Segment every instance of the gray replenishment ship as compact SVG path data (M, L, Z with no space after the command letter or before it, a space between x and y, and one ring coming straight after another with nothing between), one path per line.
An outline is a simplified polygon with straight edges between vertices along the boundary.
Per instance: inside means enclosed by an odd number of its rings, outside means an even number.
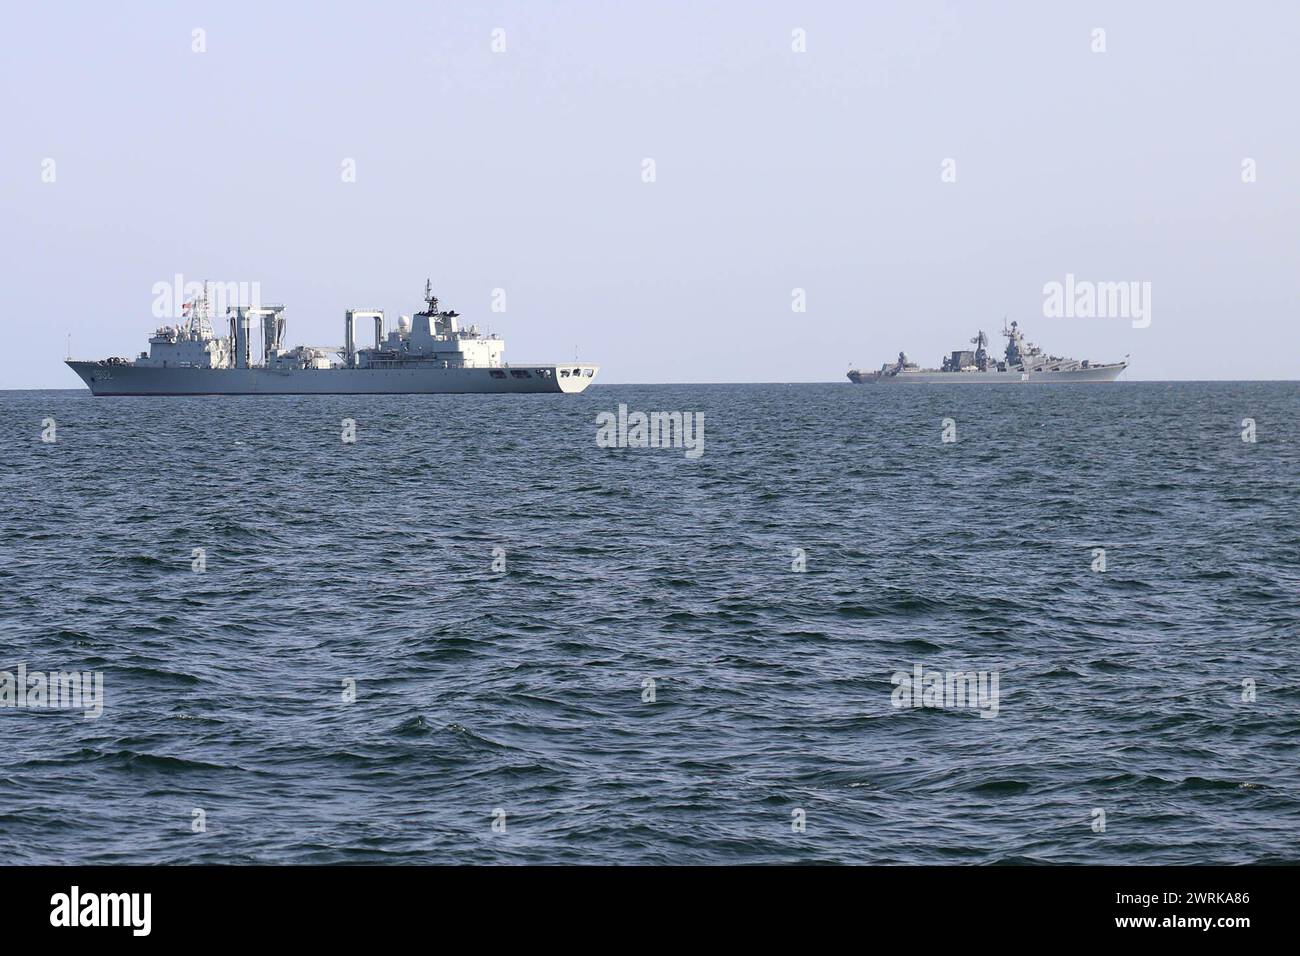
M382 310L356 309L345 311L345 346L284 348L285 319L283 305L252 308L239 305L228 310L229 336L214 335L205 292L187 305L183 323L159 328L150 339L150 350L134 359L112 358L96 361L66 360L96 396L157 395L202 395L582 392L591 382L599 367L587 364L507 364L502 361L503 339L458 325L458 312L442 310L427 281L424 310L404 317L385 335ZM355 324L357 319L374 321L375 347L358 349L355 343ZM261 362L250 361L250 331L254 318L261 324Z
M944 359L940 369L922 369L900 352L896 362L884 364L878 371L849 370L848 379L856 384L875 383L918 384L951 383L989 384L1113 382L1128 366L1128 360L1111 363L1098 363L1047 354L1032 343L1026 342L1016 322L1012 321L1001 333L1008 338L1003 360L997 360L987 352L988 338L982 330L970 341L976 349L954 351Z

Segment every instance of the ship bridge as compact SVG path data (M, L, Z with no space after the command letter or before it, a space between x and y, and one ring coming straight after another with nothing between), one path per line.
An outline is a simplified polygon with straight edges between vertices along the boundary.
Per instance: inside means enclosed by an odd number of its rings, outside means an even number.
M383 313L376 310L349 310L345 320L345 357L348 367L376 369L426 367L431 364L447 368L501 368L505 342L497 335L481 334L475 325L463 330L458 323L459 312L440 309L438 298L432 294L431 283L427 281L425 293L426 308L414 315L408 327L403 321L383 338ZM353 343L353 325L356 317L375 317L376 344L373 349L356 350Z

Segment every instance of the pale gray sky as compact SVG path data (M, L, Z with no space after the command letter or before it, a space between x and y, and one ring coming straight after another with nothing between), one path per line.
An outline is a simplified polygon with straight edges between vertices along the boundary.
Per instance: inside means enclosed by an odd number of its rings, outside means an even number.
M77 387L61 360L69 333L77 356L135 355L154 326L152 285L173 277L260 282L263 300L288 304L289 342L340 343L343 309L369 305L411 313L429 274L446 304L505 335L508 361L582 359L603 364L602 382L840 381L849 363L875 367L902 349L928 365L1009 315L1052 351L1108 361L1132 353L1131 378L1297 378L1300 298L1300 5L1276 3L581 2L550 3L79 3L7 6L0 36L0 254L5 294L0 387ZM1127 319L1044 318L1042 286L1069 273L1086 280L1152 282L1151 327L1136 330ZM489 311L496 287L507 290L507 312ZM806 289L807 312L791 311L792 289ZM656 182L642 182L642 159L655 159ZM206 30L206 53L191 52L195 28ZM356 160L356 182L341 181L344 159ZM940 180L944 159L955 159L956 182ZM806 53L792 50L793 30L806 30ZM1244 159L1255 160L1256 182L1242 182ZM1093 52L1095 28L1105 29L1105 53ZM491 51L496 28L504 30L506 52ZM42 182L44 160L54 159L55 182Z

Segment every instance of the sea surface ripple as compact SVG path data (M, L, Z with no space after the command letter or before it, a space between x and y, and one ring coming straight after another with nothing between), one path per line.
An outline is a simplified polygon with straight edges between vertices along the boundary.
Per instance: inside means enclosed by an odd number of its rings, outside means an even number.
M849 385L595 386L582 395L95 399L83 392L0 392L0 669L102 671L104 715L1 707L0 834L8 863L1300 863L1300 387L1295 383L1119 383L1113 386L858 387ZM617 408L704 412L705 452L597 447L596 415ZM892 674L924 669L997 671L1000 697L996 719L965 709L894 708ZM357 421L357 443L341 442L341 419ZM954 419L957 442L941 442L942 419ZM55 419L58 440L41 442L43 419ZM1243 418L1256 421L1257 442L1242 442Z

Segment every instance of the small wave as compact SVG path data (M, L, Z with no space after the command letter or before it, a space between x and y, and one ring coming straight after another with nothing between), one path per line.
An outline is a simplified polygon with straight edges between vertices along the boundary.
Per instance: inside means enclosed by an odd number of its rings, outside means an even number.
M1248 785L1239 781L1210 779L1197 776L1189 776L1179 784L1179 788L1194 791L1218 790L1255 789L1261 785L1255 784Z
M167 772L220 771L232 769L221 765L193 759L157 754L153 754L130 750L124 750L115 752L99 754L103 761L120 766L128 770L143 770Z
M403 721L394 728L392 732L395 736L406 737L420 737L432 734L435 730L422 715L417 715Z
M972 786L968 788L969 792L975 793L1004 795L1025 793L1031 789L1032 785L1027 781L1015 779L1002 779L983 782Z
M195 686L203 683L202 679L191 674L145 665L128 665L113 668L114 676L132 676L184 686Z

